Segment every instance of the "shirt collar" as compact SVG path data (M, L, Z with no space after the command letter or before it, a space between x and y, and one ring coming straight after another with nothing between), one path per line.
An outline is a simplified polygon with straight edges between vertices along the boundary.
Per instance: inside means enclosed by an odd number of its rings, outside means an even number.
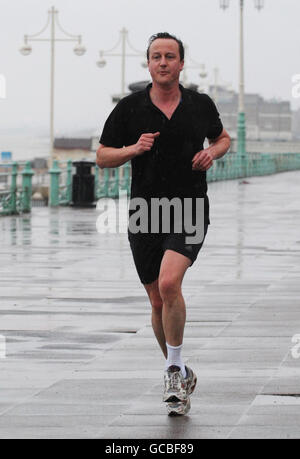
M182 95L180 103L181 102L185 104L189 104L191 103L189 95L186 89L180 84L179 83L179 88L181 92ZM145 101L147 105L153 105L153 104L150 97L150 90L152 86L152 83L149 83L145 89Z

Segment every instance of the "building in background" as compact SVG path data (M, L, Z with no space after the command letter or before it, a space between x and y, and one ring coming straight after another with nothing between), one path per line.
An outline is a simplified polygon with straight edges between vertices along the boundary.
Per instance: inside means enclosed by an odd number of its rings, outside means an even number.
M293 139L292 126L292 121L293 115L289 101L283 101L274 99L266 100L258 94L249 94L245 93L245 100L246 132L246 138L251 140L270 141L290 141ZM237 137L237 123L238 101L238 95L235 91L227 89L221 86L216 87L212 84L209 88L210 95L214 98L223 122L233 139Z
M293 139L296 140L300 141L300 107L299 109L294 111L293 114L292 129L293 135Z
M53 151L53 155L54 159L61 161L72 160L82 160L80 159L89 160L95 160L95 155L92 149L92 145L93 141L91 137L87 138L55 138L54 142Z
M297 113L291 110L290 102L274 99L266 100L258 94L249 94L245 93L245 100L247 152L274 153L300 153L300 108ZM214 84L208 87L208 93L214 99L221 116L222 121L232 140L230 151L237 152L237 133L238 93L233 90L221 85ZM132 93L143 89L148 85L150 81L140 81L129 84L129 89ZM92 140L92 149L94 153L99 145L99 137L94 136ZM199 87L195 84L188 84L188 88L197 91ZM208 146L207 141L203 147ZM117 103L119 99L114 101Z

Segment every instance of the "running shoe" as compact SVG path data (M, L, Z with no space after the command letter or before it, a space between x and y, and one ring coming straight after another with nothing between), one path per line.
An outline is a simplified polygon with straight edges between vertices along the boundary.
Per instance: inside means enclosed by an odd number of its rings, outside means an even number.
M189 397L186 401L168 402L167 405L167 411L169 416L180 416L185 415L189 412L191 407L190 399Z
M191 368L190 368L186 366L185 367L187 375L185 379L186 382L188 395L190 395L194 392L197 382L197 377L196 375Z
M172 402L187 401L188 397L192 394L196 386L197 378L194 372L190 368L186 366L186 371L187 375L185 379L181 372L179 367L172 365L165 371L164 380L164 388L163 401L169 403L167 402Z
M165 371L164 378L164 387L163 402L174 402L183 401L187 400L188 395L186 389L186 385L182 374L178 366L172 365Z
M197 382L197 376L190 367L185 367L187 375L185 379L181 372L179 367L175 365L171 365L165 372L164 379L165 386L164 388L163 401L168 403L169 402L182 402L187 400L190 395L194 392Z

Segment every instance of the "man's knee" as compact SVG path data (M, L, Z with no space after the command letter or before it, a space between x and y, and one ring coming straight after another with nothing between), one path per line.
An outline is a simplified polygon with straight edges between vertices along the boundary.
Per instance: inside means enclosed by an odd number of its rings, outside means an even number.
M171 301L177 297L181 292L181 284L178 278L175 277L169 274L162 276L159 280L159 287L160 295L163 301L163 302L170 301Z
M163 307L163 303L161 299L153 299L152 301L151 299L151 304L152 308L155 313L161 313Z
M158 281L157 281L150 286L147 286L146 288L153 311L156 313L161 313L163 306L163 302L159 292L158 285Z

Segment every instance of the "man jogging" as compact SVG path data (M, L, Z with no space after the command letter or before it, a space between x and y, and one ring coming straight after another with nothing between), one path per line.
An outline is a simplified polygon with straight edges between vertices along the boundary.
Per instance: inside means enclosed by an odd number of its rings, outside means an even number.
M129 223L128 237L138 275L148 294L152 307L152 328L166 360L164 379L165 384L163 398L170 415L185 414L190 410L190 396L195 387L197 379L195 373L183 363L181 356L186 315L186 309L181 287L186 270L194 263L201 248L209 225L209 204L207 194L206 172L212 165L214 161L226 153L230 145L230 138L223 128L217 109L209 96L182 87L179 83L179 77L184 65L184 49L181 41L168 33L158 33L150 38L147 53L148 66L152 81L146 89L130 95L120 101L107 119L100 140L100 146L97 152L97 164L100 168L117 167L131 160L132 171L131 202L136 198L142 198L150 207L153 200L178 198L182 204L186 198L192 199L193 206L187 213L194 223L200 213L194 205L197 198L204 202L203 224L203 240L195 242L187 241L185 228L180 233L175 229L176 223L172 220L168 234L162 230L163 221L159 221L155 231L139 232L133 231ZM207 137L210 145L207 149L203 149L203 142ZM154 218L150 208L148 213L149 221ZM130 207L130 217L134 209Z

